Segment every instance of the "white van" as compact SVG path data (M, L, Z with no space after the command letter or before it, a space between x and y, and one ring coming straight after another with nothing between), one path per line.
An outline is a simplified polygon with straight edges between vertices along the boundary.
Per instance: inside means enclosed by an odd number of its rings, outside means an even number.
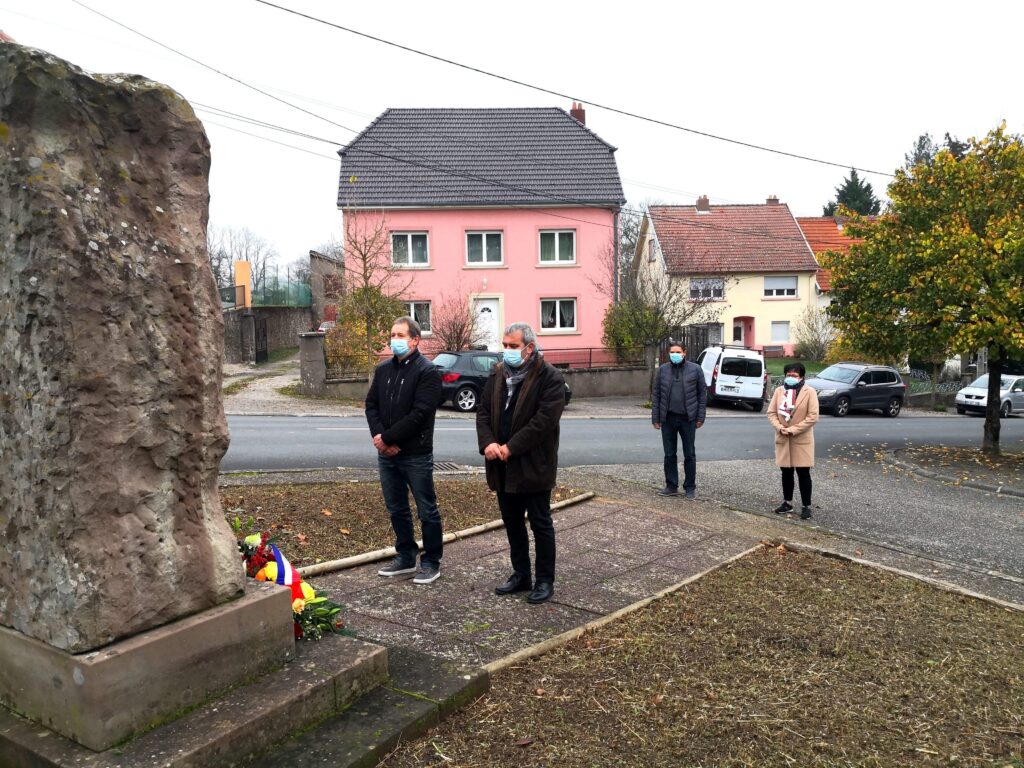
M767 374L762 353L752 349L725 345L708 347L701 352L695 362L702 367L708 389L708 402L716 400L747 403L758 413L764 409L767 389Z

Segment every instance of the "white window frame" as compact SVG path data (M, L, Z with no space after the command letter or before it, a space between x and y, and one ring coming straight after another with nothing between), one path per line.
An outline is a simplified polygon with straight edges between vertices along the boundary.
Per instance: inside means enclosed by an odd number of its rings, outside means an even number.
M706 277L704 278L690 278L689 297L691 301L696 301L708 299L715 301L723 301L725 297L725 278ZM699 295L704 292L706 286L710 286L711 295L707 296ZM698 290L698 294L694 295L695 288Z
M541 333L551 333L549 334L562 333L577 332L579 324L578 319L578 300L574 297L545 297L540 299L539 305L540 315L539 329ZM573 306L573 317L574 323L572 327L565 327L561 326L561 317L560 306L562 302L571 302ZM543 322L543 308L544 302L551 302L555 302L555 327L549 328L544 327Z
M406 231L400 230L390 232L391 262L392 266L402 268L430 268L430 253L429 234L425 231L410 230ZM427 260L423 263L416 263L412 261L413 255L411 240L412 236L423 236L426 241L426 248ZM401 262L395 260L394 237L405 237L408 257L407 261Z
M773 343L788 343L790 340L790 321L771 321L770 327L771 341ZM776 330L777 326L785 326L785 338L777 338L777 334Z
M403 302L405 307L407 316L413 318L416 322L420 324L421 334L425 337L432 336L432 302L429 300L412 300ZM424 327L423 323L416 317L415 305L426 305L428 318L427 323L428 327Z
M797 276L793 275L769 275L764 277L764 281L763 294L764 298L794 298L798 297L799 280ZM792 281L792 286L778 287L778 285L769 288L769 281Z
M558 266L575 265L577 262L577 234L575 229L556 229L552 230L541 230L538 234L538 263L542 266ZM541 242L544 235L553 235L555 246L555 258L552 260L543 260ZM572 248L572 259L570 260L560 258L560 236L563 234L571 234L573 243Z
M502 266L505 264L504 255L504 239L502 230L472 230L465 233L465 264L469 267L491 267ZM478 262L472 262L469 258L469 240L470 236L481 236L482 254L482 261ZM496 262L487 260L487 239L494 236L498 237L500 245L500 260Z

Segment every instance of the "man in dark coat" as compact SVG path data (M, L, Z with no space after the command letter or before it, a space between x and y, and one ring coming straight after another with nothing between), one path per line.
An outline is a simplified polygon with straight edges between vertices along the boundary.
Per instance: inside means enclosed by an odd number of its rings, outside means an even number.
M538 350L533 329L527 323L514 323L505 330L503 360L491 374L480 400L477 413L477 432L480 452L485 455L487 484L496 493L509 544L513 575L494 590L499 596L528 590L527 602L542 603L552 598L555 569L555 534L550 511L550 495L556 481L560 418L565 402L565 383L559 371L545 361ZM531 583L531 561L524 512L533 531L536 556L535 581Z
M668 496L678 495L679 477L677 455L678 436L682 440L684 459L684 490L687 498L695 499L696 479L695 433L705 422L707 394L705 379L701 366L687 360L685 345L673 341L669 348L669 362L660 366L656 374L652 395L652 421L654 429L660 429L663 441L665 486L658 494Z
M441 378L438 369L417 350L421 335L419 325L411 317L400 317L392 325L390 346L394 356L378 365L365 400L365 413L374 445L378 453L378 466L383 495L395 535L396 556L392 563L380 569L377 574L386 577L407 576L415 573L414 584L428 584L439 578L442 553L442 521L437 505L433 477L433 435L436 410L442 398ZM410 489L414 497L422 530L424 551L418 571L416 565L418 551L408 497Z

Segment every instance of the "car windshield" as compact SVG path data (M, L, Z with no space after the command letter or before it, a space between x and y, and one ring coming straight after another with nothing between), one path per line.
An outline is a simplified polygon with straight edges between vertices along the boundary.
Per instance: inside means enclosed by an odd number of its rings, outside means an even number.
M828 367L817 374L817 378L846 383L852 383L862 372L858 369L835 365Z
M458 359L457 355L449 353L439 353L433 360L435 365L442 368L452 368Z
M989 377L988 374L984 374L969 385L974 388L987 389ZM1009 389L1014 378L1006 376L1001 376L1000 381L1000 389L1005 390Z

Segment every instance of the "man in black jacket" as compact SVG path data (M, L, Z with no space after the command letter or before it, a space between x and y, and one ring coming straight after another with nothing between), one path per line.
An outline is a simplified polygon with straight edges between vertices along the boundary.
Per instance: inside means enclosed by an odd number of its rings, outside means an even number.
M428 584L439 578L442 553L442 520L437 506L433 477L433 436L435 413L442 397L441 379L438 369L417 350L421 335L420 326L411 317L400 317L392 324L390 344L394 357L378 365L365 400L365 413L374 445L378 452L378 467L383 494L395 535L396 556L391 564L380 569L378 575L388 577L404 576L415 573L414 584ZM424 550L418 571L416 565L418 550L408 497L409 489L413 494L421 524Z
M480 452L485 456L486 476L490 489L495 491L509 542L513 575L494 590L499 596L528 590L527 602L542 603L552 598L555 567L555 534L550 511L550 496L556 480L560 417L565 403L565 383L559 371L545 361L537 349L535 333L527 323L514 323L505 330L503 359L488 379L477 410L477 431ZM524 512L533 531L536 555L535 582L531 583L530 551Z
M660 429L663 438L665 486L658 494L672 497L678 494L679 475L677 457L678 437L682 440L684 459L684 490L687 498L695 498L696 492L695 478L696 474L695 433L705 422L707 394L703 370L700 366L687 360L685 345L673 341L669 348L669 362L660 366L656 374L652 395L652 421L654 429Z

